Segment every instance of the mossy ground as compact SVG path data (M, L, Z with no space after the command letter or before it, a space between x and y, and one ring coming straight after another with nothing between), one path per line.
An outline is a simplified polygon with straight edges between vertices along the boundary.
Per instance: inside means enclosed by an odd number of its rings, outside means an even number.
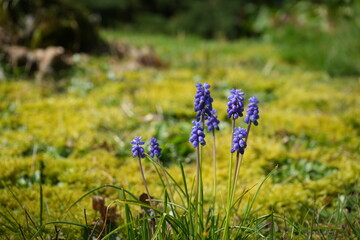
M125 188L139 196L144 191L137 161L131 157L130 141L136 136L142 136L149 141L152 136L157 137L164 151L162 159L169 167L169 171L177 180L181 181L180 170L175 162L184 161L189 184L193 183L195 172L194 154L188 139L194 114L193 109L193 98L196 82L207 82L211 85L215 108L221 121L220 130L217 134L218 152L218 186L219 206L224 206L225 202L230 142L230 122L226 117L227 96L231 88L242 88L247 97L255 95L260 99L260 125L252 128L243 164L241 170L237 195L260 182L275 166L279 166L276 175L264 185L254 206L259 215L273 211L300 220L305 214L304 209L313 207L315 195L317 206L331 205L331 199L343 194L349 194L359 181L360 169L359 141L360 125L360 91L359 78L331 78L324 72L311 72L284 62L270 43L245 40L230 42L205 41L187 36L170 37L159 35L145 35L107 31L102 34L109 39L116 39L140 46L150 43L163 60L170 63L170 68L159 70L148 68L129 71L119 68L121 62L110 57L91 57L80 62L67 78L42 86L29 79L10 79L0 82L0 109L1 113L0 132L0 204L2 212L10 211L20 222L25 220L23 212L6 186L10 186L19 201L36 220L39 216L39 161L44 162L44 221L64 220L84 223L83 208L87 209L88 219L94 219L97 215L92 211L90 196L84 199L67 214L66 209L84 193L103 184L112 184ZM207 138L208 145L204 149L204 171L205 198L210 201L212 190L211 138ZM155 196L161 196L162 188L155 171L149 162L144 162L145 171L151 193ZM116 190L99 190L98 195L107 196L109 201L117 198ZM240 120L236 125L245 127L244 123ZM245 201L254 191L245 196Z

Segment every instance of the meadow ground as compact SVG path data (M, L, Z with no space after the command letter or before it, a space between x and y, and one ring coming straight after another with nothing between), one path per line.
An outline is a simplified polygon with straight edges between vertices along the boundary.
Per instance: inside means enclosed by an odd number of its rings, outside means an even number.
M109 57L91 57L77 56L79 60L75 68L62 79L41 86L31 79L13 78L0 82L0 132L0 213L0 223L7 224L4 215L13 216L20 224L26 224L25 212L19 205L24 206L35 221L39 219L40 203L39 195L40 163L43 162L42 181L44 207L42 221L70 221L84 224L83 208L87 209L87 218L89 222L100 216L92 209L90 196L83 199L68 212L68 207L85 193L104 184L110 184L125 188L137 196L144 192L138 162L131 157L131 140L136 136L142 136L148 142L152 136L157 137L164 152L162 158L174 178L180 182L181 174L177 162L183 160L189 186L194 182L195 152L188 141L191 128L191 121L195 118L193 103L196 82L206 82L210 84L215 108L221 121L220 130L216 134L218 146L218 189L219 211L225 206L226 187L230 144L231 124L226 115L227 96L232 88L241 88L246 94L246 99L256 94L260 101L260 125L252 128L240 176L237 195L259 183L273 169L278 166L272 177L264 184L254 205L255 215L261 215L273 212L308 226L313 215L322 216L333 224L333 211L340 205L350 213L349 218L358 210L355 199L359 196L360 157L359 152L360 117L359 77L331 77L325 72L313 71L286 63L271 43L252 40L243 40L231 42L208 41L188 36L171 37L160 35L122 33L115 31L103 31L103 35L109 39L126 42L138 46L151 45L164 62L169 63L169 67L163 69L145 68L134 70L125 69L122 61ZM204 149L204 171L205 201L210 204L213 178L211 139ZM162 195L162 187L155 170L148 161L144 165L150 192L155 197ZM100 189L95 194L107 197L107 202L118 199L118 192L113 189ZM242 213L245 204L254 191L250 191L239 205L238 214ZM71 235L80 232L78 226L65 227ZM9 229L0 224L0 233L9 234ZM351 231L351 226L344 226L340 231ZM236 125L245 127L241 119ZM53 226L49 226L48 232L54 232ZM118 221L122 222L124 217L120 214Z

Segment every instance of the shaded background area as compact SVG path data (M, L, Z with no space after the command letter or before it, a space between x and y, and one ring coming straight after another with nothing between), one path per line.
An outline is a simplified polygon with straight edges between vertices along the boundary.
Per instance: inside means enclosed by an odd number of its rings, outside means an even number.
M102 1L88 0L71 1L65 0L2 0L0 12L0 45L12 43L33 48L46 47L52 45L61 46L71 52L111 52L105 42L100 38L97 30L99 26L118 29L154 33L164 33L176 36L185 34L196 35L206 38L212 38L226 40L234 40L240 38L252 38L270 41L277 45L284 59L295 64L301 64L307 68L326 71L331 75L358 75L360 71L360 52L355 50L360 48L360 7L358 1L348 0L314 1L284 1L278 0L260 1L233 0L223 1L219 0L195 1L186 0L178 1L154 0L150 1L140 0L127 1L123 0L106 0Z
M197 0L167 1L161 0L143 1L139 0L129 1L115 1L109 0L100 2L91 0L80 0L81 3L100 16L101 22L104 26L117 26L151 32L161 32L173 34L194 34L207 38L232 39L248 37L255 38L266 38L278 44L284 58L291 62L303 64L310 68L319 70L324 69L333 75L352 75L360 73L360 60L359 51L352 51L360 48L359 40L360 36L360 4L353 0L307 1L257 0L256 1L236 0L223 1L219 0Z

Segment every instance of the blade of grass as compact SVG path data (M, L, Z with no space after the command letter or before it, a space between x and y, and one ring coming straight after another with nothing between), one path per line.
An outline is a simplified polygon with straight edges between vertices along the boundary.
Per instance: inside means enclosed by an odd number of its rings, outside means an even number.
M354 233L359 240L360 238L360 231L357 231L360 229L356 229L356 228L352 223L348 217L347 214L344 214L344 216L347 222Z
M114 200L113 202L119 203L122 204L126 204L148 208L152 209L156 212L160 214L166 214L166 213L154 207L150 206L149 205L139 201L129 200ZM179 226L182 230L187 229L185 228L184 228L183 224L175 218L171 216L167 215L168 217L167 219L171 220Z
M157 226L156 230L152 238L152 240L155 240L156 238L159 234L163 226L164 220L165 222L166 214L167 213L164 213L160 220L160 221Z
M134 222L133 221L132 214L131 212L128 204L124 204L125 208L125 213L126 223ZM129 239L135 239L136 234L132 226L131 225L127 225L127 230ZM121 191L121 199L126 200L126 196L124 191Z
M40 204L39 216L40 226L42 226L43 222L43 189L42 185L43 175L43 171L44 165L43 161L40 161L40 176L39 185L40 189L39 190L40 200L39 204Z
M170 185L166 174L164 170L164 168L160 162L161 161L156 161L147 154L145 154L147 157L152 163L153 164L156 171L160 179L165 190L165 193L167 192L167 188L170 192L171 191L171 194L170 201L174 202L174 200L172 199L174 195L172 192L172 189L170 187ZM179 215L176 209L177 208L174 208L172 204L171 206L170 204L171 210L174 214L175 215ZM162 175L160 172L158 168L158 167L161 168L162 172ZM163 179L164 176L166 183L166 185ZM167 202L166 205L164 206L167 206ZM166 196L167 194L164 195ZM166 202L168 201L163 201Z
M106 184L89 191L83 195L77 200L72 204L70 206L67 210L67 212L78 203L87 196L94 192L98 191L100 189L109 187L112 188L117 189L123 191L127 193L133 198L137 200L138 200L138 198L130 192L120 187L119 187L112 185Z
M168 194L165 188L164 199L164 212L167 213L168 211ZM166 239L166 235L167 231L166 226L166 221L164 224L164 222L160 225L162 225L162 234L161 239ZM173 208L170 204L171 211L173 212ZM176 217L178 217L177 215Z
M184 195L186 199L188 212L188 216L192 216L193 214L193 207L191 203L191 198L189 194L186 180L184 168L182 162L179 162L180 167L182 176L182 180L183 180L185 194ZM186 225L191 227L190 228L189 235L192 236L194 235L194 225L193 218L191 217L189 217L189 224Z
M137 220L134 220L128 223L122 225L113 230L102 238L102 240L106 240L107 239L112 235L122 229L129 226L130 225L134 224L137 221L144 221L150 219L159 218L156 216L150 216L148 217L144 217Z
M146 153L145 152L146 157L151 161L155 168L159 176L164 187L169 190L170 194L170 201L172 201L174 202L173 198L174 196L173 192L166 174L164 166L161 163L159 159L156 160L151 157L151 156ZM158 167L160 167L162 174L158 171ZM164 177L166 184L164 182L163 177Z
M14 232L19 232L17 231L16 230L18 225L14 222L7 216L3 213L1 212L0 211L0 216L2 216L12 227L12 228L8 226L7 229L8 228ZM6 226L8 225L6 225L3 223L1 223L2 225Z
M36 238L40 231L44 230L43 229L46 225L57 224L64 224L72 226L76 226L91 230L92 228L83 224L71 222L65 221L52 221L50 222L44 223L41 229L37 230L39 231L35 233L30 239L31 240L35 238ZM97 232L99 232L98 230Z
M165 203L168 206L173 206L183 210L186 212L189 212L188 208L185 207L181 205L178 205L178 204L166 201L166 202L163 200L157 199L152 200L155 202L163 203L165 207ZM165 210L164 211L165 213Z
M91 240L95 230L98 225L99 221L98 219L95 223L93 228L92 229L92 230L88 236L88 239L86 240Z
M16 201L20 207L21 209L23 206L19 200L14 193L9 185L4 184L4 185L6 188L11 194Z
M23 237L24 240L26 240L24 233L22 229L22 227L19 223L19 227L18 225L22 238Z
M10 231L14 233L18 233L17 228L14 228L4 223L0 223L0 226L2 226L2 228L6 228L10 230Z
M257 189L257 190L250 203L251 204L247 206L246 211L244 217L245 220L249 215L253 205L257 197L259 192L260 192L260 190L265 182L267 181L277 168L277 165L264 179L260 184L258 188Z
M38 232L39 232L39 235L41 239L44 239L42 235L40 230L42 229L41 226L42 226L41 224L39 228L38 228L35 223L34 221L24 206L23 209L26 216L31 222L33 225L34 229Z
M271 218L271 224L270 233L270 237L271 239L275 239L275 226L274 215L274 211L272 211Z
M181 187L168 171L161 165L156 161L154 161L149 155L148 159L153 162L153 164L157 165L159 167L165 172L166 176L168 176L174 184L177 187L175 188L179 195L181 200L183 201L182 197L180 196L183 195L185 196L185 192L184 191ZM184 202L183 203L184 205Z
M250 200L249 198L249 202L246 207L245 213L242 220L241 225L243 225L246 219L249 217L250 213L251 210L259 192L265 182L267 181L277 168L277 165L264 179L260 184L257 189L252 199ZM241 228L240 228L236 235L237 237L240 233L241 236Z
M229 226L229 229L239 229L248 230L252 232L257 232L254 229L243 226ZM216 233L220 232L225 230L225 228L221 228L217 230ZM265 238L265 236L260 233L258 233L259 236L263 238ZM236 239L240 239L238 238L233 238Z

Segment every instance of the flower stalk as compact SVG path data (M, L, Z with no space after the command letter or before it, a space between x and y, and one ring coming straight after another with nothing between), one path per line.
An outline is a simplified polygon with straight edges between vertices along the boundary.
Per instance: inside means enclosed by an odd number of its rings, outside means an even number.
M244 120L244 122L248 124L247 130L240 128L234 128L234 119L239 116L242 116L242 111L240 112L240 105L233 99L237 99L236 95L239 96L239 91L231 90L233 95L229 97L228 110L229 117L233 115L232 130L232 145L229 171L228 196L228 200L224 232L223 236L223 240L229 239L229 221L231 208L234 200L235 192L238 178L241 166L251 127L252 123L256 126L258 125L259 114L259 110L258 106L259 100L254 96L249 99L250 103L246 112L247 114ZM236 161L233 179L231 180L232 160L233 156L231 155L236 151ZM239 111L236 111L237 108Z
M216 144L215 131L213 128L212 133L213 151L213 175L214 173L213 178L213 211L215 212L216 199L217 191L216 187L217 185L217 170L216 153Z
M232 178L233 160L233 154L231 151L230 156L228 176L228 180L227 189L228 189L227 198L226 212L225 221L225 225L224 229L223 240L227 240L229 237L229 225L230 217L231 203L230 199L231 197L232 181L231 183ZM233 142L234 136L235 124L235 120L236 119L232 118L231 138L231 142Z
M144 170L143 172L142 162L140 157L138 157L139 167L140 165L140 170L142 177L143 182L146 192L146 193L148 196L148 200L150 204L151 207L152 205L151 196L149 192L149 191L145 177Z
M244 100L244 94L241 89L233 89L230 91L231 95L228 98L227 108L228 118L232 119L231 136L231 143L233 143L235 135L235 120L238 118L243 116L244 106L243 102ZM225 224L223 238L221 239L225 240L229 239L229 230L230 216L233 199L233 172L233 155L234 151L230 150L230 157L228 179L228 183L227 190L228 188L227 201L226 209Z

